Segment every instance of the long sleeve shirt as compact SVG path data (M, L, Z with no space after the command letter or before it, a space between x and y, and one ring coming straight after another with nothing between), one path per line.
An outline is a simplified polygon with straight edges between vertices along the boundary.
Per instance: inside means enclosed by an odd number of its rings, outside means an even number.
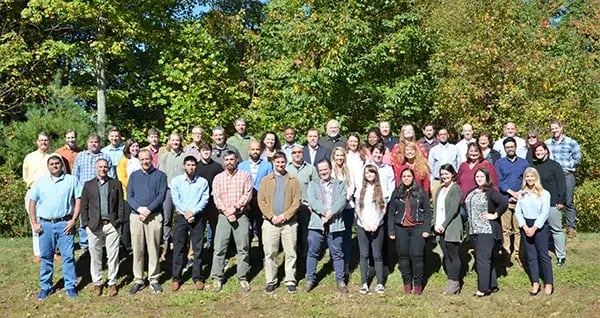
M581 150L579 145L576 141L571 138L566 136L562 136L562 138L558 141L552 138L549 139L545 142L549 149L553 160L559 163L562 168L564 172L574 172L577 166L580 162L582 158Z
M182 213L189 210L195 215L197 215L203 212L208 203L210 195L209 185L207 180L201 177L196 175L190 180L186 174L176 176L171 182L170 187L173 203L177 212Z
M431 178L430 183L433 184L434 180L439 178L439 172L442 165L449 163L457 170L459 165L460 159L460 155L458 149L455 145L448 143L444 144L440 143L431 149L428 157L429 165L431 169Z
M167 178L165 174L159 170L153 167L146 171L142 169L134 172L130 175L127 190L127 200L134 213L137 213L137 208L144 206L154 213L155 212L162 212L162 204L166 197L167 185Z
M159 155L159 168L167 177L167 181L169 185L174 178L182 174L185 172L183 166L184 159L186 155L183 151L178 152L168 151Z
M98 159L103 159L107 160L109 169L108 170L108 176L112 178L116 178L115 166L109 156L101 152L94 154L87 150L79 153L75 160L75 163L73 169L73 174L82 185L87 181L91 179L96 177L95 164Z
M526 224L525 219L535 219L534 226L538 229L542 227L548 219L550 206L550 193L544 189L540 197L536 193L524 192L518 199L515 210L515 214L519 227L521 227Z
M375 203L373 199L374 193L374 186L366 186L363 202L363 209L360 209L360 201L361 199L360 194L362 190L360 189L356 192L355 197L355 201L357 220L357 225L363 228L368 225L382 226L383 222L383 218L385 213L386 212L381 210L379 206Z
M508 157L504 157L495 162L495 166L498 178L500 192L505 196L508 200L511 196L508 192L508 190L517 191L521 188L523 179L523 175L529 164L525 159L516 156L512 161Z
M515 139L516 143L516 152L517 156L524 159L526 158L527 150L526 142L524 139L517 136L512 137ZM503 137L495 142L493 145L493 149L499 152L501 156L502 157L506 157L506 153L504 149L504 143L503 145L504 140L508 137Z
M212 187L212 192L216 208L221 211L234 207L241 208L245 207L249 202L252 197L253 187L252 179L249 173L238 169L231 173L227 170L224 171L215 176Z

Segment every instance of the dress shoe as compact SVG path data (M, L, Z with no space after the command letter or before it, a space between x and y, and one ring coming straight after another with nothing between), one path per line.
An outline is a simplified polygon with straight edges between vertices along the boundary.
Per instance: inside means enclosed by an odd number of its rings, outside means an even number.
M545 294L548 295L552 295L554 290L553 287L553 285L546 285L545 288Z
M203 290L205 286L204 282L200 281L196 281L194 284L197 290Z
M181 285L180 282L176 281L173 281L171 284L171 289L174 293L175 292L179 290Z
M556 265L559 267L560 267L564 266L566 262L566 258L558 258L557 261Z
M307 280L305 283L304 288L305 292L309 292L314 288L315 284L313 281Z
M541 290L541 287L538 286L537 290L530 290L529 292L530 296L537 296Z
M92 295L95 297L101 296L102 294L102 286L100 285L94 285L94 287L92 291Z
M109 297L113 297L117 295L118 293L118 291L116 285L113 284L108 286L108 295Z

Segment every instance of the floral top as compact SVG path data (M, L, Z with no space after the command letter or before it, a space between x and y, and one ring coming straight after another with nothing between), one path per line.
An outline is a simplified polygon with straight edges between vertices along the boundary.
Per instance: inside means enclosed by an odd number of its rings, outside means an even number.
M488 213L488 199L486 194L484 191L474 190L469 193L465 199L465 204L468 215L469 225L469 234L493 234L491 222L484 220L480 218L484 213Z

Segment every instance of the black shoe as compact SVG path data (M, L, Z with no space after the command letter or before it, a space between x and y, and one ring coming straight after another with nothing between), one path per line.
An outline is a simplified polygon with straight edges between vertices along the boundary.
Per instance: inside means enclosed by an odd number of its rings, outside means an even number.
M287 290L289 294L296 294L297 290L297 289L296 285L287 285Z
M541 289L541 287L537 287L539 288L535 291L531 291L531 289L529 292L530 296L536 296L540 293Z
M162 286L158 283L152 283L151 286L152 289L154 294L159 294L163 292L163 290Z
M268 294L272 294L275 290L275 285L273 284L268 284L265 289L265 293Z
M306 292L310 292L314 287L315 283L312 281L306 281L305 286L304 284L304 289Z
M556 265L559 267L560 267L564 266L566 262L566 258L558 258L557 261Z
M137 294L140 291L145 287L144 284L134 284L131 289L130 292L131 295Z

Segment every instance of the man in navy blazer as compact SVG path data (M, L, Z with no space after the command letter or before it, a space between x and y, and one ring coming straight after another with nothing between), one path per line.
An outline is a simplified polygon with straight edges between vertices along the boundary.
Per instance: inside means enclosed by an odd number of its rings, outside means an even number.
M308 130L307 137L307 146L303 148L303 157L304 161L316 167L316 164L324 159L330 160L331 150L325 147L320 145L318 141L319 139L319 132L316 128L312 128Z

